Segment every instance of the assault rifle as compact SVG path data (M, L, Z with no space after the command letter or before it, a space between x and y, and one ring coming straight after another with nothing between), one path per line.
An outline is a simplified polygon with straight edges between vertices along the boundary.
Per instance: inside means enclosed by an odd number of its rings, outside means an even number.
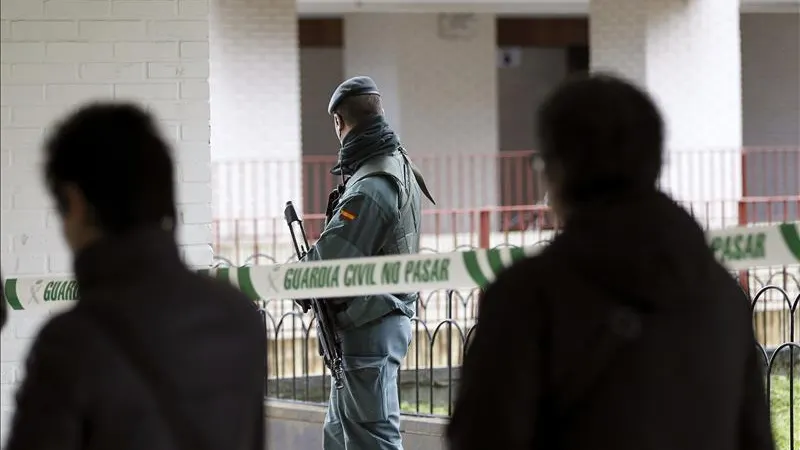
M334 324L329 306L326 302L318 299L309 299L302 302L310 305L318 324L318 340L320 344L320 353L324 360L325 365L330 369L334 382L334 386L338 389L342 389L344 385L343 381L344 377L342 359L341 341L335 331ZM288 200L284 212L285 219L289 228L298 261L303 260L310 249L302 221L299 217L292 202ZM302 241L298 240L298 234Z

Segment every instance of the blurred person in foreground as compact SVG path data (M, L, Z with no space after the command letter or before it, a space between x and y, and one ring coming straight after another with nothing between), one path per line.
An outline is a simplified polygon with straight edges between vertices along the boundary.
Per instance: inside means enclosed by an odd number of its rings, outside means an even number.
M327 110L332 117L336 134L341 144L338 163L330 172L342 177L342 183L330 196L323 233L307 255L308 261L387 255L413 254L419 252L422 194L431 199L423 180L412 164L398 137L386 121L378 89L371 77L359 76L344 81L335 89ZM398 371L412 339L411 320L415 313L416 294L387 294L327 300L334 315L333 322L341 342L344 387L340 390L332 387L323 429L323 449L328 450L402 450L398 388Z
M79 285L79 300L74 308L51 319L39 333L28 356L25 379L19 391L8 450L93 449L136 450L260 450L264 449L263 384L266 345L260 318L248 298L233 287L193 272L183 263L175 235L177 219L171 150L158 132L154 119L141 109L130 104L100 103L83 107L58 124L45 146L44 177L61 219L63 234L74 256L74 272Z
M748 299L727 270L714 259L703 231L689 214L656 187L663 160L664 126L659 112L648 95L620 78L600 74L565 82L544 103L538 116L542 157L552 205L564 228L542 252L509 268L489 287L481 303L478 329L466 354L459 392L447 435L451 450L613 449L618 450L770 450L774 448L762 373L753 330Z
M0 331L3 329L7 319L7 307L5 295L5 280L0 272Z

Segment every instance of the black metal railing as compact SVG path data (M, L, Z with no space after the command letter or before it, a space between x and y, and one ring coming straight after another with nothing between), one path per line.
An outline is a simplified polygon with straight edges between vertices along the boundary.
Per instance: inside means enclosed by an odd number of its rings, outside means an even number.
M451 414L464 354L470 338L477 328L475 315L479 290L464 292L448 290L430 293L418 303L416 317L412 319L415 336L399 376L399 394L403 413L417 415L447 416ZM780 450L800 450L800 345L798 341L800 323L797 319L800 294L791 299L784 288L772 284L759 289L753 297L752 310L759 351L762 356L766 385L773 416L773 423ZM269 354L268 397L272 398L321 404L326 402L330 387L329 375L317 353L314 319L301 314L291 301L281 301L284 310L276 314L272 306L278 306L273 302L262 302L261 308L269 335ZM504 386L495 386L499 393Z
M415 415L445 417L451 415L460 376L460 367L470 339L477 328L477 311L480 289L422 292L416 307L416 315L412 320L414 338L399 375L399 394L403 413ZM734 274L752 300L753 324L763 364L767 390L772 411L774 428L779 450L800 450L800 319L800 266L775 269L759 269ZM329 375L318 353L314 317L302 314L292 300L269 299L257 302L265 323L268 341L268 355L267 394L269 398L320 404L326 404L330 388ZM499 393L505 386L495 386ZM507 345L521 345L510 341Z

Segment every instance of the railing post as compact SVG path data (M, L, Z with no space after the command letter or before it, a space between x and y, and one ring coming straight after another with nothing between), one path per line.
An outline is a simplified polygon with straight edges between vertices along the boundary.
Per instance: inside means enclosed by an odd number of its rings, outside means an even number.
M740 157L741 159L741 188L742 188L740 200L738 206L738 224L741 226L745 226L749 223L748 210L748 202L745 201L748 195L747 188L747 154L746 149L742 148ZM741 287L750 295L749 282L749 275L748 271L739 271L739 282Z
M490 248L491 244L491 231L490 210L481 210L479 213L479 247L486 249Z

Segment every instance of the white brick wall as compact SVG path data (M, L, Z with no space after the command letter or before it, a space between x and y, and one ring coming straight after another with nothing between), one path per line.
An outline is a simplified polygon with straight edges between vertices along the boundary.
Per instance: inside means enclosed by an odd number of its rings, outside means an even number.
M155 111L170 139L175 140L182 222L180 232L187 261L195 265L207 265L211 262L210 199L208 74L208 0L122 1L3 0L0 4L2 9L0 102L2 181L2 229L0 248L3 276L70 272L71 259L60 235L59 223L40 179L40 142L52 121L85 100L108 98L132 99L145 103ZM21 364L32 338L45 317L31 312L12 312L10 322L2 334L2 373L0 377L3 433L8 432L7 421L13 408L12 392L22 376Z

